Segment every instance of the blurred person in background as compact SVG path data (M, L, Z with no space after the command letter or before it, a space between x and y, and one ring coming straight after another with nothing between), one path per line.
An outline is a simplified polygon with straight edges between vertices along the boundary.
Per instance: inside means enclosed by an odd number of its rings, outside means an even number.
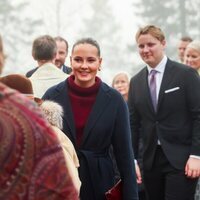
M184 61L184 56L187 45L191 42L192 42L192 38L188 36L185 36L181 38L178 45L178 56L181 63L185 62Z
M112 86L115 89L120 93L126 102L127 102L128 96L129 81L128 74L127 74L124 72L120 72L118 73L113 77ZM113 163L115 170L115 178L116 182L118 182L120 178L120 174L118 169L117 166L116 161L114 157L113 148L111 147L109 152L113 161Z
M70 138L76 149L80 164L79 171L79 176L82 184L80 195L81 200L105 200L105 194L114 184L115 175L112 161L108 152L112 144L114 153L122 182L123 199L138 200L134 161L134 156L131 144L131 135L127 105L120 94L115 90L106 84L97 76L97 72L101 69L101 65L102 61L99 44L94 40L90 38L84 38L79 40L73 45L70 60L73 73L68 79L51 88L44 94L43 99L53 100L63 106L64 110L63 125L63 132Z
M71 176L73 183L74 186L78 192L79 194L81 183L78 174L79 161L77 156L76 152L72 143L66 135L61 131L63 127L63 123L62 119L63 115L63 109L58 103L51 101L47 100L43 101L41 100L39 103L39 107L41 108L43 115L51 125L59 140L63 149L65 157L66 163L67 168L68 168L70 173L68 174Z
M54 61L56 66L64 72L68 74L71 74L72 70L71 68L65 65L65 63L68 53L68 42L63 38L59 36L58 36L54 38L56 42L57 46L57 53Z
M121 93L121 94L126 102L128 101L128 97L129 85L129 77L127 73L125 72L120 72L118 73L113 77L112 86L114 88Z
M57 46L55 40L51 36L47 35L44 35L37 38L33 41L32 50L32 54L33 58L37 61L39 68L34 72L30 78L33 87L34 97L36 97L41 98L48 88L59 83L60 82L66 79L69 75L68 75L62 71L54 64L54 60L56 56L57 52Z
M195 40L189 44L186 49L184 60L185 64L189 65L190 66L196 70L197 70L200 75L200 41Z
M54 38L57 46L57 50L56 55L53 61L54 64L62 71L67 74L70 74L72 71L73 70L69 67L65 65L65 63L68 53L68 42L63 38L59 36L58 36ZM26 77L30 77L37 71L40 66L37 67L31 70L26 73Z

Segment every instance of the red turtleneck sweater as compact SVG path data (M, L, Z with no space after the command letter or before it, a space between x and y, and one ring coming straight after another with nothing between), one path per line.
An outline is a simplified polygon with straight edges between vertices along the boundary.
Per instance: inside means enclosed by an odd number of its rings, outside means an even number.
M94 85L88 88L83 88L75 84L74 79L75 78L74 75L72 75L67 79L68 83L69 95L72 107L73 114L75 123L76 133L76 142L78 146L80 146L84 130L86 124L93 105L95 101L100 85L101 81L98 77L96 77Z

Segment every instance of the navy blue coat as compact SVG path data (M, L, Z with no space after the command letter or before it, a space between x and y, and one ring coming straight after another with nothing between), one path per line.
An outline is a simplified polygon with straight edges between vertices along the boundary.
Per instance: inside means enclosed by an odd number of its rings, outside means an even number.
M64 107L63 132L70 138L76 149L80 163L79 175L82 183L81 190L81 200L105 200L104 193L114 185L114 174L112 162L108 152L111 144L113 145L114 152L123 183L123 200L138 200L137 189L133 152L131 144L131 135L127 105L120 94L109 86L102 82L93 107L84 130L82 142L79 148L76 145L76 133L72 110L68 93L67 80L57 85L52 87L44 94L43 99L49 99L55 101Z

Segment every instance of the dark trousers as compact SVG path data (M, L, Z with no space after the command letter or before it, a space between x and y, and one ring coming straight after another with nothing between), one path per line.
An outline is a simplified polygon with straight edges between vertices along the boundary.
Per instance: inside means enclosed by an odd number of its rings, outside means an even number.
M145 191L139 191L138 196L139 196L139 200L147 200L146 197Z
M188 178L185 175L185 174L184 170L178 170L171 166L163 152L161 147L159 146L158 145L156 152L152 169L147 171L148 170L144 170L144 182L148 200L194 200L194 195L197 182L198 179L194 179Z

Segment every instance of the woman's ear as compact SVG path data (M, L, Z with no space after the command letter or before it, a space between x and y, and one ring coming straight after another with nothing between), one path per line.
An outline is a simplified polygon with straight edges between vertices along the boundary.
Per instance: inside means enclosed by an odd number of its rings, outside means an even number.
M99 58L99 66L98 71L102 71L101 70L102 58Z

